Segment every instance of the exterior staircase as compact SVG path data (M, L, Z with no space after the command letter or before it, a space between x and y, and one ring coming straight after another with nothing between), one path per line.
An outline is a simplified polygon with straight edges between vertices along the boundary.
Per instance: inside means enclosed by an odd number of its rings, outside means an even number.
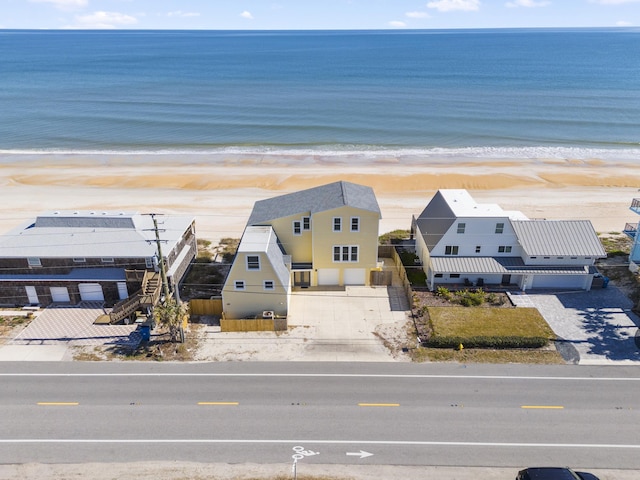
M142 288L127 298L117 303L109 314L109 323L113 324L121 321L130 316L139 309L154 307L158 302L160 298L161 286L161 281L160 274L156 272L145 271L142 283Z

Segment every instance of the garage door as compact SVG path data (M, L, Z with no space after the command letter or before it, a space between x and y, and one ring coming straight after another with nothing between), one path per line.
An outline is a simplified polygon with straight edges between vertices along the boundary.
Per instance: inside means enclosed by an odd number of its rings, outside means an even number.
M88 283L84 284L79 284L79 289L80 297L82 301L104 301L104 296L102 288L100 284L94 283Z
M339 269L318 269L318 285L339 285Z
M365 285L365 268L355 268L351 269L344 269L344 285Z
M50 287L51 297L53 302L69 303L70 299L67 287Z
M533 280L532 284L532 288L550 288L573 289L584 289L585 275L536 275Z

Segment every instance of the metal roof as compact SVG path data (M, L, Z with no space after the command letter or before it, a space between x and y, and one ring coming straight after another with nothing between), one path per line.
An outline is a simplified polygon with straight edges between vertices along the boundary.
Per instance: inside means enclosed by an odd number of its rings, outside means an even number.
M431 257L431 265L434 272L439 273L478 274L545 274L568 275L585 274L590 272L588 266L537 266L525 265L520 257L464 257L452 256L450 257Z
M148 215L133 213L118 213L78 211L70 212L52 212L44 214L0 236L0 257L5 258L145 258L154 256L156 252L155 234L152 218ZM193 222L194 217L157 215L158 226L165 253L173 248Z
M248 221L248 225L256 225L264 222L268 222L278 218L301 214L307 214L311 215L318 212L349 206L374 212L380 215L380 209L372 187L341 181L332 183L256 202Z
M513 220L511 222L518 239L526 254L530 256L577 256L606 257L606 253L590 221L586 220L529 220L525 221Z

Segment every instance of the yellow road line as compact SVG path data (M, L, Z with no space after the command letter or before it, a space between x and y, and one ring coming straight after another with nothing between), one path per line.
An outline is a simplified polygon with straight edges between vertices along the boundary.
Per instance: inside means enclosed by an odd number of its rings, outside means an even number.
M208 405L227 406L235 406L239 405L239 402L198 402L198 405Z
M401 405L398 403L358 403L358 406L365 407L398 407Z
M38 402L37 405L42 406L75 406L79 405L79 402Z
M564 407L562 406L530 406L524 405L526 406L521 406L522 409L564 409Z

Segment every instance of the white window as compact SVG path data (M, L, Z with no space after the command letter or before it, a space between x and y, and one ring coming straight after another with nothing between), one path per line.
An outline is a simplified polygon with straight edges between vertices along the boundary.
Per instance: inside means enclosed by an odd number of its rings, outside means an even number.
M351 262L351 263L358 262L359 252L359 247L355 245L342 245L338 246L333 246L333 261L342 263Z
M460 234L464 234L465 232L466 227L466 223L458 223L457 226L457 233Z
M351 232L359 232L359 217L351 217Z
M459 247L460 246L445 246L445 255L458 255Z
M258 255L247 255L246 260L247 270L260 270L260 259Z
M302 217L302 229L305 231L309 231L311 228L311 221L310 217Z
M501 253L509 253L512 251L512 247L510 246L499 246L498 248L498 252Z
M27 259L29 267L38 267L42 266L40 258L34 257L30 257Z
M236 280L234 283L234 289L237 290L245 290L245 282L242 280Z
M114 263L114 258L110 257L106 257L101 259L102 263Z
M293 234L296 235L301 235L302 229L301 222L299 221L294 221L293 224Z
M502 234L504 230L504 223L496 223L495 233L498 234Z
M342 224L341 220L343 220L339 217L334 217L333 220L333 231L336 232L341 232L342 228Z
M149 258L145 258L145 267L148 268L153 268L154 266L154 261L153 257L147 257Z
M263 289L266 290L274 290L274 281L272 280L265 280L263 283Z

